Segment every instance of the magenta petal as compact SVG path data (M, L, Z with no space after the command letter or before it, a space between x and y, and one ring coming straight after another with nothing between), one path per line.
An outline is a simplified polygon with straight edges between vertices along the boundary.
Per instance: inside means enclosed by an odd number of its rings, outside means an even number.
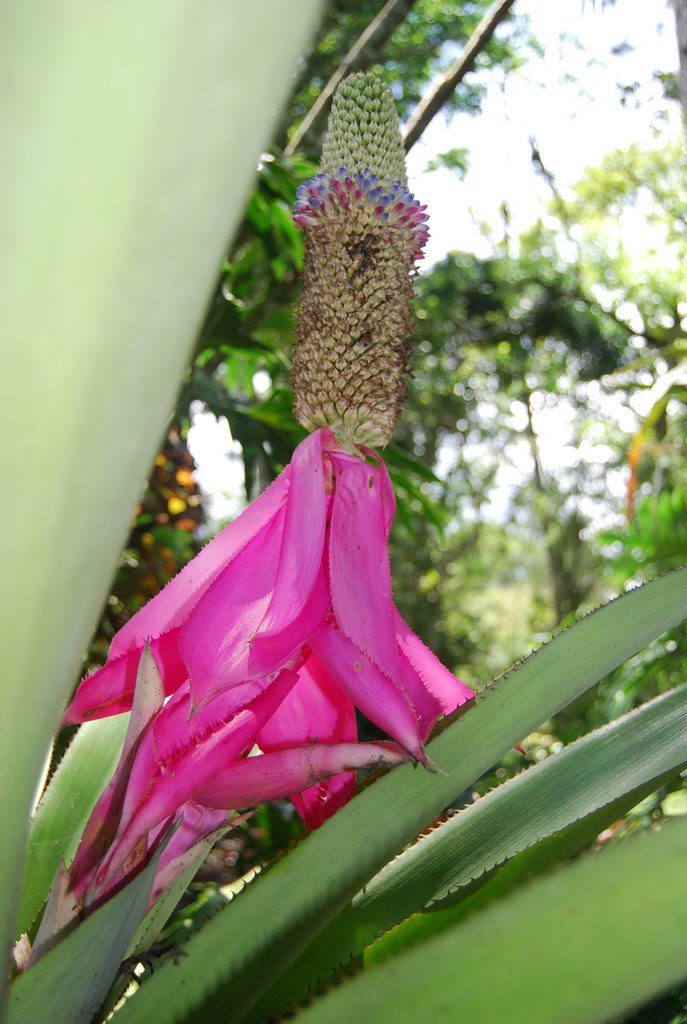
M291 469L289 491L285 514L285 521L276 580L271 601L260 627L259 636L272 635L287 627L302 611L309 599L322 565L326 522L325 478L322 455L323 430L317 430L296 448L290 465Z
M311 655L303 666L299 669L297 682L258 734L256 741L262 750L266 752L309 743L355 742L357 735L355 710L352 699L340 689L315 656Z
M373 743L362 744L352 743L331 745L315 744L244 758L218 774L204 787L197 792L195 799L209 806L220 808L243 808L287 796L291 792L305 789L328 777L375 765L394 765L408 759L406 754L388 745Z
M323 565L308 598L300 613L280 630L266 634L259 633L251 643L247 666L247 672L250 677L270 674L282 666L289 663L320 627L329 611L330 603L329 589L325 570Z
M167 844L160 858L158 870L162 869L205 835L217 829L224 823L229 823L229 812L225 809L218 809L189 800L177 811L177 815L181 816L181 823ZM150 846L158 836L151 834Z
M298 679L295 673L285 669L274 681L257 681L221 694L189 719L184 695L180 690L158 714L143 737L131 770L119 830L103 872L112 873L125 859L141 838L162 822L174 815L182 804L195 797L196 790L204 786L220 771L250 749L259 730L273 713Z
M364 446L362 450L367 457L374 460L377 463L381 488L385 527L386 535L388 540L396 510L396 501L394 489L387 468L383 461L375 451Z
M182 817L181 823L163 851L157 868L150 898L148 904L148 910L157 900L196 859L201 851L197 845L207 836L206 851L209 843L220 838L231 825L226 811L206 807L189 800L179 811ZM152 835L148 847L153 845Z
M474 692L454 676L408 626L396 610L395 621L399 647L419 677L423 685L436 701L442 713L449 714L474 696Z
M134 693L137 665L141 653L140 649L108 662L94 673L82 680L72 700L63 714L62 725L65 726L124 712L130 709Z
M137 677L134 702L121 754L113 776L98 800L88 820L71 868L72 886L78 899L84 893L107 853L111 839L119 827L132 763L143 737L151 722L163 705L164 693L160 674L147 644L141 654Z
M238 684L250 677L248 663L252 642L271 600L277 572L285 513L282 509L243 549L209 587L191 613L182 630L180 648L189 673L194 705L200 706L218 689Z
M142 740L129 779L123 819L128 820L145 810L146 819L150 818L146 831L176 812L178 807L193 796L195 790L217 771L248 751L254 743L257 733L283 700L297 680L295 672L284 670L277 678L256 680L224 691L193 715L189 714L189 695L187 689L179 690L155 718Z
M399 683L383 673L346 637L333 626L324 625L309 643L313 652L342 690L346 693L365 716L395 739L418 759L424 762L425 758L422 748L420 730L408 696Z
M141 656L142 648L137 648L128 653L108 661L103 667L83 679L63 717L63 725L92 720L124 712L131 708L135 689L137 671ZM151 651L163 680L166 694L172 693L187 679L187 670L179 651L179 628L153 639L150 643Z
M63 724L71 724L123 712L131 708L140 653L146 640L150 639L152 651L163 678L167 695L174 692L187 678L188 673L179 648L181 625L206 589L256 535L275 519L288 494L290 470L288 466L275 482L233 522L208 544L158 595L145 605L114 637L105 666L82 681L63 718Z
M303 790L301 793L289 794L291 801L304 824L310 831L318 828L341 807L345 806L355 793L356 789L356 772L347 772L332 776Z
M393 615L394 610L383 505L382 478L379 469L357 458L339 453L331 453L336 479L330 531L330 568L332 603L338 627L386 674L394 677L399 674L398 658Z
M326 500L322 451L322 430L298 446L292 462L288 498L284 507L253 539L211 585L191 613L182 631L181 650L188 668L195 705L199 706L218 689L275 672L293 657L319 627L328 611L330 601L323 568L323 554L326 520Z
M119 631L113 640L110 653L114 657L143 645L148 637L152 639L182 624L208 586L252 539L272 521L287 497L290 471L288 466L281 475L235 520L226 527L149 602Z
M257 736L257 743L265 753L311 742L328 743L354 742L358 736L354 703L336 684L312 653L298 672L299 680ZM292 791L288 794L300 816L308 828L314 829L350 799L355 791L356 781L354 772L347 772L316 783L299 793Z

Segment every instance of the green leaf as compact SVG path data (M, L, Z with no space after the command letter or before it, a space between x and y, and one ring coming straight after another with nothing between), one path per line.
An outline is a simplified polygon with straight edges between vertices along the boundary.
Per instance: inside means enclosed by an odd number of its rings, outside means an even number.
M99 1010L116 976L124 956L139 925L149 898L159 858L163 848L162 844L149 864L128 885L71 931L68 935L14 982L10 994L8 1024L88 1024Z
M512 1024L601 1024L687 977L687 873L687 822L667 824L661 832L633 837L599 855L587 857L523 889L452 930L332 991L302 1014L303 1024L331 1024L356 1020L394 1020L395 1024L414 1024L419 1020L452 1023L458 1018L472 1022L507 1021Z
M3 626L2 714L0 728L0 778L13 781L0 791L4 872L0 903L0 948L6 949L12 936L31 798L62 705L79 672L82 655L99 614L140 491L171 410L202 313L228 241L239 220L258 157L290 86L298 55L321 7L316 0L290 5L274 0L259 5L179 0L94 4L87 0L65 0L57 6L30 0L3 8L0 18L0 65L11 87L0 90L0 135L4 140L0 224L4 255L0 286L3 332L0 373L6 391L0 409L0 432L10 438L21 424L21 443L5 446L4 473L12 481L13 497L4 507L0 615Z
M519 885L561 863L596 839L603 830L627 814L643 800L672 778L676 774L673 770L629 792L515 856L502 867L461 890L454 905L426 913L415 914L365 950L364 961L366 965L383 962L391 956L420 943L454 925L484 907L502 898Z
M532 845L607 806L612 817L595 822L596 832L618 817L617 802L625 797L627 809L637 802L636 791L687 763L687 685L654 700L569 746L558 754L526 770L443 823L386 866L321 933L248 1017L250 1021L264 1020L291 1003L302 1000L315 979L324 980L329 973L360 953L379 935L429 903L433 910L461 897L493 869ZM424 936L440 925L435 914L408 921L397 931ZM394 931L373 948L372 960L385 955L385 947L395 948L405 940ZM590 833L581 829L580 846Z
M416 475L426 482L430 483L441 484L442 482L431 469L427 466L419 459L407 454L395 445L391 444L384 451L384 460L387 466L393 466L402 473L411 476Z
M27 931L46 899L60 860L71 862L84 827L99 795L112 775L120 755L128 722L129 714L84 724L79 728L39 803L31 823L20 903L17 934Z
M408 477L391 470L389 474L398 500L402 497L409 506L412 500L420 504L423 513L426 519L434 525L442 535L446 524L447 515L443 506L438 504L422 491L420 487L412 483Z
M657 636L687 616L687 571L678 571L635 590L582 620L482 692L473 706L431 743L428 752L442 774L432 774L412 765L400 767L368 787L334 817L270 869L189 942L189 958L172 970L164 964L120 1012L116 1024L150 1024L155 1021L224 1019L229 1007L235 1019L241 1020L262 994L358 890L455 798L521 738Z

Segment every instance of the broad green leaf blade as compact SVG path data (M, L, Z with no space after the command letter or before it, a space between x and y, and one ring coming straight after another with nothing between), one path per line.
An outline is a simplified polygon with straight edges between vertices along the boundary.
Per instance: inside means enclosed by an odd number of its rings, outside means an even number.
M354 1020L375 1021L392 1020L397 1024L415 1024L419 1020L453 1024L458 1019L476 1024L504 1021L514 1024L601 1024L687 977L687 821L666 825L661 832L633 837L597 856L590 856L524 888L456 928L336 989L301 1014L304 1024L341 1024Z
M58 4L24 0L0 10L0 64L7 87L0 89L0 133L3 153L0 198L0 306L2 317L0 433L17 441L4 447L4 475L12 481L13 497L3 508L0 598L3 655L0 778L13 781L0 792L3 880L0 902L0 950L7 950L13 930L31 798L50 737L100 611L134 507L171 410L202 313L226 247L240 217L261 148L266 143L320 5L317 0L228 3L224 0L153 0L95 4L88 0L63 0Z
M603 830L625 815L642 800L675 776L672 771L643 785L595 811L512 858L504 866L460 891L461 900L453 905L427 913L417 913L389 932L383 935L363 952L365 966L384 962L390 957L421 943L455 925L477 911L503 898L522 884L560 864L596 839Z
M387 867L388 877L379 876L380 891L385 890L390 901L395 903L399 893L414 885L418 867L427 856L432 861L431 897L419 892L420 902L438 906L462 887L529 846L669 772L676 773L687 761L687 684L653 700L613 722L590 733L543 762L533 766L454 817L399 858L397 872ZM424 894L429 891L425 881Z
M264 1020L286 1006L303 999L315 979L324 980L330 972L362 952L380 932L385 932L430 902L433 908L453 899L476 880L526 848L609 805L612 821L617 817L616 804L628 793L627 809L637 802L636 791L687 763L687 686L683 686L577 741L549 759L524 771L429 833L385 867L317 937L248 1017L250 1021ZM400 929L416 938L445 923L413 918ZM394 939L395 931L378 944L383 947L395 946L404 936Z
M81 923L11 986L8 1024L89 1024L100 1008L118 972L120 965L143 916L149 898L158 861L162 850L158 849L157 854L140 874L110 900Z
M413 500L419 504L426 519L441 532L446 524L447 514L443 505L433 500L422 491L421 487L413 483L409 478L390 470L389 475L398 499L399 495L404 496L407 502Z
M17 933L26 932L46 899L61 857L69 864L74 854L84 827L97 799L112 775L121 752L129 715L122 715L85 724L79 728L39 803L31 823L20 903Z
M121 1010L116 1024L223 1019L229 1010L240 1021L263 993L360 888L469 785L526 734L660 634L687 616L687 571L681 570L637 589L582 620L482 692L475 705L431 743L428 753L445 774L433 774L409 765L398 768L359 794L350 804L286 856L203 929L189 944L190 957L173 970L164 965Z

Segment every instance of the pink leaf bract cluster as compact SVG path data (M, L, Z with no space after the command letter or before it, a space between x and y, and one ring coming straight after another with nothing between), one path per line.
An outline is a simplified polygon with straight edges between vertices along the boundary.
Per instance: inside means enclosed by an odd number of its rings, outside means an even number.
M451 712L472 696L405 624L393 602L387 542L395 509L393 490L384 463L369 450L346 452L326 427L313 432L297 447L292 460L277 480L117 633L104 666L82 682L64 717L71 724L135 709L119 768L93 814L74 865L80 889L98 893L151 849L158 835L181 813L185 821L163 853L161 866L182 855L196 837L217 827L224 812L289 794L307 826L316 827L353 795L356 769L374 763L394 763L410 757L426 763L423 745L438 717ZM399 745L357 743L356 707Z

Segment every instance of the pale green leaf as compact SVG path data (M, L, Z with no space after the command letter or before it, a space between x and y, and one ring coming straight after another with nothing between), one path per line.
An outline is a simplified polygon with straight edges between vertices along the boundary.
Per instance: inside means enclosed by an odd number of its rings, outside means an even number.
M213 846L227 831L229 825L224 825L197 842L174 862L179 873L172 884L168 886L151 907L141 922L126 951L125 959L135 962L137 957L143 957L155 942ZM111 1008L116 1004L124 993L129 981L127 977L121 977L115 984L109 994L107 1007ZM157 889L162 883L159 876L154 882ZM217 897L221 899L221 895L217 893Z
M111 777L119 758L127 726L128 714L84 724L79 728L39 803L31 823L19 909L18 935L27 930L46 899L61 857L70 864L85 825L98 797Z
M502 866L459 891L453 904L428 913L416 913L365 949L363 957L365 965L379 963L453 926L486 906L499 900L532 878L560 864L598 838L601 832L631 812L639 802L650 795L655 796L656 790L671 779L675 774L674 770L650 781L519 853Z
M10 993L8 1024L89 1024L99 1010L118 972L120 965L143 916L150 894L161 850L161 846L150 862L128 885L76 927L12 985Z
M107 4L81 0L23 0L0 9L0 133L3 153L0 198L0 307L2 318L0 432L5 439L3 471L13 495L3 508L0 596L3 660L0 741L0 817L3 823L3 885L0 900L0 948L6 948L12 933L31 796L62 705L77 678L84 649L100 613L135 504L165 428L205 305L227 245L240 217L261 148L265 145L320 7L318 0L264 0L259 4L206 0L122 0Z
M157 938L176 906L200 868L212 848L229 830L231 824L224 824L195 843L174 861L173 874L178 873L174 881L155 902L139 927L127 955L132 956L145 952ZM156 888L166 884L158 878Z

